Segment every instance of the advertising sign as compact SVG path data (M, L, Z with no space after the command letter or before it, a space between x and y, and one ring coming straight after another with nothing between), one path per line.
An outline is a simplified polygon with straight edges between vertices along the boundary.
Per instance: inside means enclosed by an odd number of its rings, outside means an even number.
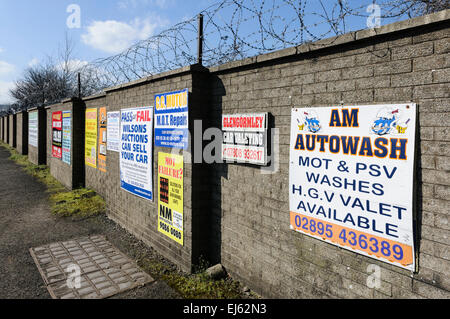
M30 145L37 148L38 146L38 113L39 112L35 111L29 113L28 126L28 137L29 145Z
M97 160L96 162L97 156L97 108L92 108L90 109L86 109L85 132L85 161L88 166L95 168L97 167Z
M181 155L168 154L159 152L158 155L158 197L159 201L158 210L158 231L164 234L181 245L183 245L183 156Z
M106 109L106 107L99 108L99 113L98 124L99 128L98 145L98 169L101 171L106 172L107 140L107 118Z
M64 111L62 114L62 161L67 164L71 166L71 133L72 129L71 116L71 111Z
M416 106L413 102L408 104L304 108L292 109L291 125L289 183L290 221L291 229L355 252L413 271L415 267L415 260L413 222L413 184L415 152Z
M267 113L261 113L259 114L244 114L222 115L222 122L223 140L222 149L222 158L223 160L260 165L267 165Z
M52 155L53 157L61 159L62 157L62 113L63 112L59 111L57 112L53 112L52 115Z
M153 200L153 182L152 165L153 161L152 154L152 141L153 119L153 107L125 109L121 110L120 135L121 144L120 159L120 172L121 188L135 195L148 200Z
M108 112L107 115L107 150L111 151L120 152L120 112L118 111L116 112Z
M155 95L155 146L188 149L188 89L184 89L184 90L161 94Z

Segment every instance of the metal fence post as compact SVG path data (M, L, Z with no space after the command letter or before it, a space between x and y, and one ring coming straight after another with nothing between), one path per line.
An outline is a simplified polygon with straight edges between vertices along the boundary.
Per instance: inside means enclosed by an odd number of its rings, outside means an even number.
M200 14L198 16L198 64L201 65L202 65L203 57L203 16L204 15Z

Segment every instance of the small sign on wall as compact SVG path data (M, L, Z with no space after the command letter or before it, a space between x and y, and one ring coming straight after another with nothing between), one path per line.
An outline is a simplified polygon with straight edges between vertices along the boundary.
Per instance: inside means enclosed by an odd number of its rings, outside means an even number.
M99 108L99 113L98 124L99 128L98 145L98 169L103 172L106 172L107 142L107 118L106 107L101 107L103 108Z
M71 116L71 111L64 111L62 114L62 134L63 132L62 141L62 161L67 164L71 166L71 133L72 129Z
M181 155L170 154L159 152L158 157L158 230L162 233L183 246L183 181L184 177L183 164L183 156Z
M188 147L189 128L188 123L188 89L155 95L155 146L164 147L177 148L186 150Z
M404 104L334 107L300 108L292 110L290 148L289 183L290 223L291 229L355 252L413 271L415 267L415 259L413 221L413 184L415 153L416 107L414 103Z
M37 148L38 146L38 111L34 111L29 113L28 126L28 137L29 145L34 147Z
M114 112L108 112L107 115L107 150L116 152L120 152L120 113L121 112L118 111Z
M222 115L222 122L223 141L222 148L222 159L227 161L260 165L267 165L267 123L268 113L260 113L258 114L244 114Z
M62 157L62 111L57 111L59 112L53 112L52 115L52 155L53 157L61 159Z
M92 108L90 109L86 109L85 133L85 161L88 166L95 168L97 167L97 108Z
M120 165L120 178L121 188L130 193L148 200L153 200L153 155L152 145L153 131L153 107L143 107L141 108L121 109L120 134L121 146L119 167Z

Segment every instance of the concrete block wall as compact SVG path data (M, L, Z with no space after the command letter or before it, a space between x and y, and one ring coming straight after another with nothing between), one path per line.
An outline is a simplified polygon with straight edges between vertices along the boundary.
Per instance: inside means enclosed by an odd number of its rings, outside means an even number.
M72 111L72 103L60 103L46 107L47 133L47 144L46 148L47 152L46 154L47 166L49 166L51 175L53 176L68 189L72 189L73 184L72 181L73 177L72 170L72 166L62 161L62 159L56 158L52 156L52 113L60 111Z
M0 123L0 137L3 142L5 141L5 116L3 116L2 118L1 116Z
M9 116L8 114L5 118L5 138L4 142L8 144L9 144L10 140L10 125Z
M117 222L137 237L156 249L166 257L176 263L185 271L191 271L193 265L201 255L207 254L207 244L199 245L207 242L206 232L200 233L199 223L206 218L206 213L193 214L193 200L197 193L202 191L201 183L193 184L193 176L198 174L202 165L196 166L187 163L191 162L189 152L184 152L185 159L184 174L184 247L178 244L159 232L157 226L158 216L157 181L157 172L158 152L171 153L172 149L160 147L153 147L153 191L155 195L153 201L144 200L125 191L120 188L119 153L107 151L106 173L85 165L86 187L91 188L106 199L108 216ZM203 68L189 66L180 69L107 90L105 95L91 97L84 99L85 108L95 108L106 107L108 112L129 108L149 106L154 106L154 94L169 92L189 88L189 126L193 127L194 119L201 118L205 105L201 105L202 98L197 89L193 89L193 83L204 74Z
M16 133L17 129L16 124L16 114L10 114L9 117L9 145L14 148L16 147L16 137L17 139Z
M85 164L85 187L93 189L100 195L105 199L108 191L105 185L108 174L103 172L98 169L93 168ZM85 109L93 108L97 108L97 116L98 118L99 107L106 107L106 95L104 94L84 99L84 103ZM108 165L110 152L108 152L107 165ZM97 124L97 136L98 138L99 129ZM83 155L84 153L84 147L83 149Z
M39 152L38 147L36 147L32 145L29 144L28 147L28 160L32 163L37 165L39 161ZM30 113L34 112L38 112L38 110L36 109L30 109L32 110L28 110L28 117L30 117Z
M47 162L47 127L46 110L41 107L37 108L33 108L28 110L28 115L33 112L38 112L38 143L37 147L33 146L29 144L28 147L28 158L31 163L38 165L45 165Z
M215 184L212 212L220 223L220 228L215 224L216 231L221 233L221 261L228 271L251 288L267 297L284 298L450 298L450 272L450 204L449 200L450 180L450 141L448 135L450 128L449 104L450 100L449 56L450 30L448 24L450 15L448 10L442 13L380 28L377 37L367 30L348 37L359 41L347 41L346 36L330 41L324 41L224 65L211 69L213 122L220 126L220 114L269 112L274 118L274 127L279 129L280 147L279 151L280 167L276 174L262 175L257 167L241 165L217 165L213 171ZM418 157L419 169L416 173L417 186L416 233L418 252L418 272L413 274L400 268L336 247L289 230L289 195L288 187L291 108L315 106L349 105L406 102L416 102L419 110ZM381 268L381 286L372 290L366 284L369 274L368 267L372 263Z
M24 111L17 113L17 118L16 122L17 128L16 135L17 137L16 148L20 155L28 155L28 112Z
M7 143L7 123L8 117L6 114L4 117L3 115L2 121L3 125L2 123L2 141L5 143Z

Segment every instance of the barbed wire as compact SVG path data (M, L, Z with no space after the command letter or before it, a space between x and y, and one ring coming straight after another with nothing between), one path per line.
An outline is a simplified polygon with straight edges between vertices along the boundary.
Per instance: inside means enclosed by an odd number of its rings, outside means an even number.
M382 19L384 24L418 15L449 8L449 0L277 0L223 0L201 11L197 16L185 20L145 40L139 42L117 55L95 60L87 64L83 64L72 71L73 75L79 74L82 88L78 89L82 97L98 93L106 88L133 81L141 78L198 63L199 59L198 50L200 35L202 39L202 65L210 67L291 47L328 38L332 41L336 36L368 27L368 20L372 23L377 19ZM69 86L73 92L51 92L45 96L45 103L59 102L50 96L64 96L77 92L75 80L71 78ZM202 17L202 29L199 30L198 16ZM52 86L51 90L57 90L57 86ZM27 103L18 107L28 107Z

